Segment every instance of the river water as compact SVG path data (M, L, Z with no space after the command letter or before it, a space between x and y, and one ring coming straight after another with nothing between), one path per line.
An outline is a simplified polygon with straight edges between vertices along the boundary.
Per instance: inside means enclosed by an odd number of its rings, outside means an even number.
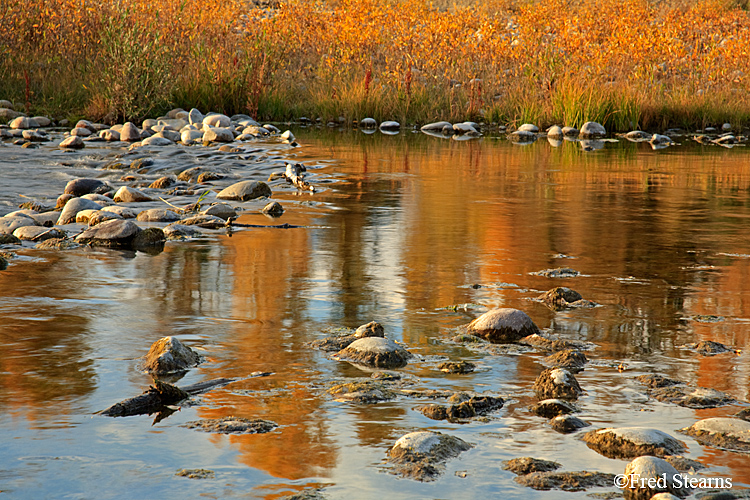
M494 353L450 342L458 329L492 306L523 309L547 334L592 343L587 368L576 377L585 391L578 416L596 427L647 426L669 433L688 444L686 456L707 466L698 477L730 477L736 487L750 487L749 457L707 446L674 431L709 416L730 416L746 404L698 411L649 399L635 376L656 373L748 400L750 393L750 151L688 144L653 152L648 144L608 143L600 150L586 153L572 141L555 148L543 140L523 147L492 137L468 141L443 140L409 132L393 136L331 130L297 129L298 148L274 142L244 144L242 153L175 147L151 152L156 167L133 175L146 180L199 164L226 174L220 185L244 179L264 179L288 160L304 162L317 193L301 193L278 183L271 187L287 212L273 222L256 211L264 204L249 201L239 223L294 224L302 228L251 228L191 241L169 242L161 253L150 254L91 249L44 251L25 246L0 275L0 498L276 498L317 487L329 499L434 498L578 498L586 494L532 490L517 484L501 462L526 455L561 462L564 470L622 473L629 460L609 459L588 448L578 434L560 435L527 408L537 401L531 387L543 367L544 352ZM414 408L434 401L406 396L375 404L342 403L324 391L331 382L361 379L370 375L305 345L340 326L355 327L373 320L383 323L388 337L403 343L417 357L399 372L418 389L451 389L501 395L507 404L489 418L461 424L430 420ZM99 176L116 185L123 172L102 169L109 161L135 158L122 147L91 145L80 152L60 152L50 145L31 151L7 143L0 147L0 216L15 209L24 195L52 202L71 178ZM94 413L143 391L152 381L136 367L152 342L165 335L174 335L207 358L177 383L181 385L221 377L243 378L261 370L271 376L245 379L205 394L157 424L151 416L108 418ZM398 477L386 461L388 449L406 432L431 429L459 437L475 446L447 464L437 481L424 483ZM271 420L280 426L266 435L218 435L183 428L186 421L231 416ZM571 287L601 307L556 312L531 299L556 286ZM719 341L742 351L704 357L685 346L701 340ZM436 368L444 360L469 360L479 365L475 373L449 376ZM530 273L557 267L573 268L581 274L572 278L550 278ZM209 469L213 477L192 480L175 474L182 469ZM616 493L612 487L591 489L590 493Z

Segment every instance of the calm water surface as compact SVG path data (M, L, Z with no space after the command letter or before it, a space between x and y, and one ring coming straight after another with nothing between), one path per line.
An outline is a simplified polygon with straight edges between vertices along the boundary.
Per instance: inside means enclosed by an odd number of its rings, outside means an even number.
M593 343L586 370L576 377L585 391L579 416L597 427L638 425L660 429L686 442L689 457L708 465L701 475L731 477L737 487L750 487L749 456L706 447L674 431L704 417L733 415L742 405L697 411L648 399L634 376L653 372L726 392L743 401L750 397L750 151L686 145L655 152L646 144L609 144L602 150L584 154L573 142L556 149L543 141L522 148L494 138L459 143L410 133L393 136L298 130L299 149L277 144L245 144L246 154L226 154L201 148L168 148L154 152L155 167L135 174L146 181L199 164L227 174L223 185L242 179L264 179L287 160L305 162L319 191L310 196L276 184L273 195L287 210L275 223L256 212L262 204L248 203L240 222L259 224L289 223L307 226L299 229L249 229L187 242L171 242L157 255L89 249L53 252L24 248L0 276L0 498L277 498L317 486L331 499L439 498L580 498L584 493L538 492L517 485L501 461L526 455L560 462L567 469L622 473L628 460L606 459L589 448L575 435L560 435L526 409L536 401L530 386L542 369L543 353L493 354L450 343L458 328L493 306L525 310L542 329L560 337ZM387 336L406 344L419 357L401 371L417 388L466 390L503 395L507 405L488 420L459 424L429 420L414 408L431 401L406 397L370 406L336 401L324 391L332 381L353 380L370 375L304 345L338 326L356 327L374 319L384 324ZM156 339L171 334L202 353L207 361L180 380L179 384L267 371L273 376L243 380L206 394L159 423L151 417L106 418L93 414L120 400L139 394L152 380L137 370L137 361ZM53 200L72 177L101 176L115 185L124 172L101 169L104 164L126 154L125 148L93 147L67 154L48 146L32 151L7 144L0 147L0 215L13 211L26 195ZM402 434L425 428L448 433L474 444L474 448L448 463L445 474L433 483L421 483L391 475L385 454ZM181 427L187 421L231 415L272 420L280 426L270 434L229 436L203 433ZM555 313L532 299L554 286L569 286L603 307ZM711 339L743 350L706 358L683 346ZM474 361L480 368L471 375L446 375L436 368L445 359ZM529 273L565 266L581 272L577 278L553 279ZM212 469L214 478L196 480L174 475L179 469ZM444 307L466 302L486 307L454 312ZM698 322L696 315L720 315L720 322Z

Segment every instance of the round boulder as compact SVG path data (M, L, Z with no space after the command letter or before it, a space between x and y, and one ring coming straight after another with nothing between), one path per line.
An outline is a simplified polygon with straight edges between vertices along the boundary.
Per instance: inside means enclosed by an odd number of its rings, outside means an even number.
M560 368L544 369L535 382L533 388L536 394L539 399L551 399L555 398L564 399L577 399L583 392L575 377L567 370Z
M216 203L201 212L202 215L209 215L218 217L224 220L226 220L232 217L237 217L237 213L235 209L230 205L226 203Z
M150 209L142 211L137 215L136 220L143 222L166 222L168 223L177 221L181 219L180 215L169 209L160 209Z
M655 494L663 492L671 493L679 497L686 497L690 492L681 482L682 477L676 469L664 459L650 456L642 456L635 459L626 466L624 475L617 476L616 485L624 489L625 498L641 500L651 499Z
M202 139L203 142L234 142L234 135L229 129L225 128L213 127L209 127L204 133Z
M675 455L683 453L686 449L684 444L665 433L655 429L640 427L625 427L623 428L609 428L590 431L584 435L583 440L587 443L588 447L609 458L631 458L646 455L661 457L668 455Z
M606 129L600 124L596 122L586 122L582 127L578 136L583 139L589 139L600 138L606 136Z
M121 141L132 142L141 141L141 132L136 125L131 122L126 122L122 127L119 132Z
M473 321L467 326L470 334L475 335L495 343L507 343L514 342L529 335L541 333L539 329L527 314L519 310L510 308L500 308L490 310Z
M558 125L554 125L548 129L547 132L547 137L551 139L563 139L564 135L561 127L557 126Z
M99 210L103 207L95 201L83 198L74 198L66 202L57 221L57 225L63 225L75 222L78 213L84 210Z
M85 145L82 139L78 136L69 136L60 142L59 145L60 148L69 149L79 149L84 148Z
M367 117L359 121L359 127L365 129L375 129L377 126L377 122L375 119Z
M99 179L89 178L78 178L70 181L65 185L64 193L69 194L75 197L80 197L84 195L92 193L99 194L107 192L111 189L108 185Z
M126 186L122 186L115 194L113 198L115 202L121 203L141 202L145 202L154 201L151 197L141 191L137 189Z
M127 220L109 220L89 228L75 238L79 244L88 244L92 246L98 246L110 248L132 248L133 242L137 234L141 230L134 222Z
M217 198L238 201L246 201L261 197L269 197L273 194L270 188L265 182L259 181L242 181L231 185L218 193Z
M406 350L391 340L379 337L366 337L353 342L347 347L336 354L333 358L337 359L376 368L389 369L399 368L405 366L411 356Z
M283 214L284 210L282 206L277 202L273 202L269 203L260 211L263 213L271 217L279 217Z
M157 376L186 371L200 363L201 359L197 353L174 337L164 337L153 343L147 355L143 358L142 369L146 372L151 374Z
M589 423L574 416L570 415L560 415L549 420L550 427L557 432L565 434L571 433L590 425Z

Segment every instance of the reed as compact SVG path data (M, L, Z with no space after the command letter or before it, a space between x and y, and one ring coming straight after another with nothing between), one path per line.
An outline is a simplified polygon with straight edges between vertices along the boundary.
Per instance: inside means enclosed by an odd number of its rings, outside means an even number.
M579 126L587 120L597 120L613 131L640 128L697 127L729 121L736 125L748 124L750 108L747 80L750 76L750 18L743 0L601 0L595 9L581 0L496 0L434 5L426 0L292 0L264 9L240 0L179 0L175 2L80 0L6 0L0 8L0 98L18 103L30 113L59 117L80 116L111 122L153 116L175 106L233 113L247 113L264 120L287 120L302 116L348 122L368 116L414 123L445 119L452 121L469 120L518 124L525 122Z

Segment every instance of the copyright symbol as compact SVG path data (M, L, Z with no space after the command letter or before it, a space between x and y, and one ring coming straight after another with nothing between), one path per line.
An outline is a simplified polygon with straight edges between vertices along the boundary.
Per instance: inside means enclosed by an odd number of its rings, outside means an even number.
M614 483L615 487L619 488L623 488L627 486L629 482L629 479L627 475L623 474L619 474L614 477Z

